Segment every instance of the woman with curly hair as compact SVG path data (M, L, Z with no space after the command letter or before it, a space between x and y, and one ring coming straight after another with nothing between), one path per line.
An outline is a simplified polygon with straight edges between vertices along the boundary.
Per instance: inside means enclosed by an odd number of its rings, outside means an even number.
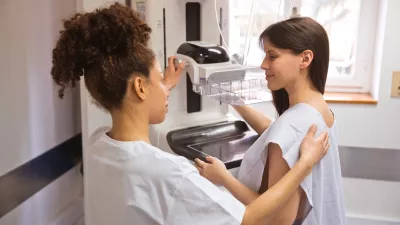
M173 63L174 56L169 58L169 63L164 76L152 50L147 45L151 29L129 8L116 3L107 8L98 9L93 12L82 14L77 14L64 22L64 26L53 53L53 65L51 73L56 84L60 86L59 96L63 97L65 87L74 86L82 77L90 94L100 107L108 111L112 118L112 127L101 127L91 135L87 152L85 176L86 213L86 225L171 224L265 224L271 216L296 190L301 182L310 172L312 167L327 153L327 137L326 133L314 139L316 128L312 128L302 142L301 158L292 170L274 186L249 205L245 206L228 193L221 190L199 174L197 170L187 159L167 153L151 145L149 139L149 124L162 123L167 112L169 91L178 83L183 67L183 62L176 69Z

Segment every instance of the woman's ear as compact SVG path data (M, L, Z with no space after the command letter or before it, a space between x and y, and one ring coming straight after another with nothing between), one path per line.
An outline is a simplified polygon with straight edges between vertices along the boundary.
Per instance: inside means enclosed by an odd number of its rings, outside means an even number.
M305 68L309 67L309 66L311 63L313 59L314 54L313 53L311 50L304 50L302 54L302 58L301 69L305 69Z
M129 82L131 93L137 96L142 101L146 99L147 87L147 82L145 77L140 76L136 76L131 80L133 81Z

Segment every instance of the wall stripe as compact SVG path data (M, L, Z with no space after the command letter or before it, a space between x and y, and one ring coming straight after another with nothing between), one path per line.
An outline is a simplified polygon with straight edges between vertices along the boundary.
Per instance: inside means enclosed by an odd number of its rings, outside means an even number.
M37 157L9 172L1 176L0 177L0 218L15 208L20 204L28 199L33 195L38 192L51 182L55 180L69 170L76 166L82 159L82 139L81 134L79 134L66 141Z
M392 149L363 148L358 147L340 147L339 150L341 163L342 173L342 177L367 179L400 182L400 150Z

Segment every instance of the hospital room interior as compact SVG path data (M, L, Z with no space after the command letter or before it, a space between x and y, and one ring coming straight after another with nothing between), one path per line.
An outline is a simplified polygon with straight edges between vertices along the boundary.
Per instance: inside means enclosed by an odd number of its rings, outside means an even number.
M261 33L270 25L290 18L309 17L321 24L329 37L329 67L323 96L334 116L338 140L336 147L328 151L338 151L344 200L345 219L348 225L400 225L400 132L400 43L400 0L120 0L116 1L98 0L2 0L0 4L0 101L1 105L0 166L0 225L92 225L84 215L89 206L85 186L88 151L91 135L100 127L113 125L110 114L95 104L82 79L75 87L66 89L62 100L50 72L52 68L52 55L65 20L79 12L90 12L117 2L135 11L151 29L149 45L162 70L168 67L169 57L176 56L175 63L184 62L184 68L178 84L170 92L168 99L168 111L163 122L149 125L149 137L151 145L169 154L182 157L194 165L194 159L212 156L223 162L229 172L236 176L246 151L261 137L233 106L249 106L275 120L279 118L264 70L260 67L266 55L259 39ZM221 63L216 55L222 55L226 60Z

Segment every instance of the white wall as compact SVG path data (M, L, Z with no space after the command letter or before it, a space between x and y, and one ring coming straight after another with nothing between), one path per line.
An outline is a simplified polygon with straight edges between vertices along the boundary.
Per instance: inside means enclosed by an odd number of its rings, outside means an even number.
M379 97L377 105L332 104L329 105L335 114L338 123L339 141L340 146L346 146L378 149L391 149L400 151L400 98L391 98L390 93L391 87L392 71L400 71L400 32L399 27L400 15L398 11L400 8L400 1L396 0L380 0L384 3L387 3L387 10L383 12L383 17L384 26L379 35L382 35L380 45L376 54L379 63L374 76L374 81L373 85L378 93L373 93ZM362 218L373 218L379 220L397 221L400 225L400 182L391 182L345 178L344 185L347 209L348 216ZM273 118L276 114L272 103L255 104L255 107L265 112ZM237 115L234 111L233 114Z
M61 24L61 19L72 15L76 10L76 0L37 0L33 1L17 0L2 0L0 8L0 124L1 129L0 134L0 176L8 172L72 137L80 132L80 117L79 88L75 89L72 93L67 93L64 100L58 99L57 90L53 85L50 73L52 62L52 50L55 44ZM45 224L51 219L77 195L79 188L70 188L79 185L80 179L77 169L70 171L61 178L56 181L9 214L0 219L0 224ZM49 196L55 197L50 200Z
M381 64L377 71L374 85L377 85L379 98L377 106L355 105L332 105L332 108L336 114L339 124L340 144L343 146L349 146L373 148L378 150L384 148L400 151L400 136L399 132L400 122L400 98L390 98L391 83L392 81L392 71L400 71L400 31L398 28L398 21L400 21L400 15L397 10L400 9L400 1L396 0L388 0L386 12L383 18L385 23L382 40L383 38L382 52L377 54L380 58ZM394 221L400 225L400 182L379 181L345 178L344 183L347 211L349 215L358 218L367 218L375 220Z

